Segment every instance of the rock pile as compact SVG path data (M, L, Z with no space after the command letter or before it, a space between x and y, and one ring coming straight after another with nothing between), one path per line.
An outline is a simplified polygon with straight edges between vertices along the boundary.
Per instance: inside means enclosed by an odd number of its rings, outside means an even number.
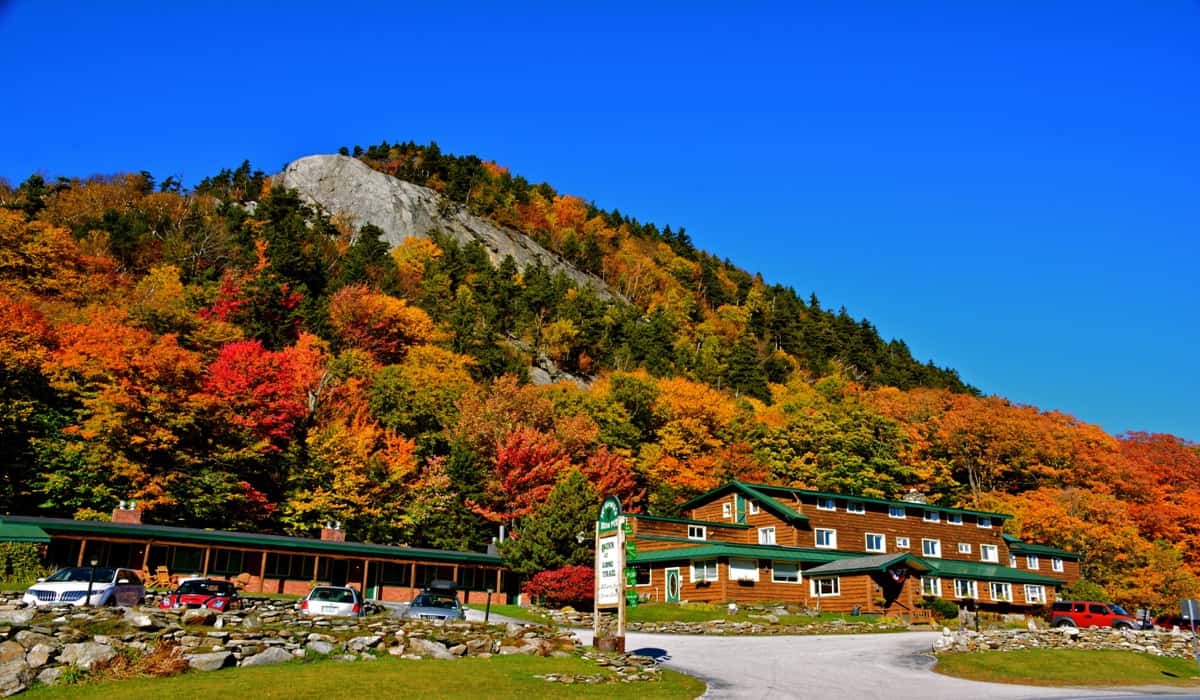
M722 619L700 622L626 622L626 630L632 632L697 635L727 635L731 636L752 635L760 636L783 635L847 634L902 630L907 629L907 625L899 620L846 621L841 619L821 621L814 617L812 623L782 623L779 617L795 613L783 608L769 608L749 615L750 621L733 621ZM566 609L540 611L558 624L571 627L589 628L593 626L593 614ZM601 626L609 630L612 616L606 615Z
M1140 631L1105 628L1086 628L1062 627L1049 629L984 631L978 633L968 630L954 632L944 627L942 633L933 646L934 654L965 653L994 650L1007 651L1021 649L1059 648L1093 650L1121 650L1188 659L1194 655L1191 631Z

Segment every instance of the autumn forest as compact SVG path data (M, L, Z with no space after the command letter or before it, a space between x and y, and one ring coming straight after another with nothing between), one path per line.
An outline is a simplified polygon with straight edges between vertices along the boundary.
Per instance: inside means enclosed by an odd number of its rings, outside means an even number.
M311 535L329 520L341 521L355 540L474 550L484 548L501 525L517 530L547 507L556 485L573 479L597 494L618 494L628 509L670 515L689 498L730 478L889 498L919 490L932 502L1013 513L1005 530L1026 540L1080 552L1087 591L1161 609L1200 592L1200 448L1171 435L1111 434L1064 414L981 395L952 370L917 361L901 340L883 341L872 325L694 247L684 228L646 223L512 174L493 162L442 153L436 145L383 144L342 149L377 170L438 191L446 209L464 209L527 235L606 286L606 295L538 265L524 268L433 231L390 249L378 229L326 215L245 162L188 188L146 173L0 184L0 512L85 518L105 518L119 499L136 499L150 522ZM531 367L552 367L562 382L533 383Z

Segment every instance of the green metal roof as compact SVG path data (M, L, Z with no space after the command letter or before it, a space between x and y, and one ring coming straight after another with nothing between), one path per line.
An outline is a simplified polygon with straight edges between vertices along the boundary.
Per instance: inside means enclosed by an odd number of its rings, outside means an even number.
M830 562L806 571L808 576L823 575L838 575L860 573L871 573L884 571L895 566L903 564L918 572L927 572L932 568L928 562L921 558L906 552L879 554L862 557L848 558Z
M50 543L50 538L45 531L35 525L19 523L0 522L0 541L11 542Z
M1002 536L1008 545L1011 552L1015 554L1028 554L1039 555L1077 560L1080 559L1080 554L1045 545L1024 542L1018 538L1010 535L1006 534Z
M680 506L681 509L688 509L695 504L716 496L735 490L758 501L762 507L787 520L800 521L808 521L807 516L784 505L773 498L761 492L756 486L737 481L731 481L715 489L692 499Z
M38 517L0 515L2 525L26 525L47 533L67 533L81 535L124 537L134 539L197 543L217 546L222 545L269 550L285 550L342 555L366 556L387 559L401 559L440 562L502 565L499 556L481 553L440 550L354 542L335 542L309 538L188 528L149 524L134 524Z
M1004 581L1019 583L1040 584L1057 586L1064 585L1066 581L995 564L958 560L923 558L931 567L931 575L945 577L985 580Z
M740 529L750 529L750 525L744 524L732 523L724 521L711 521L655 516L645 514L625 513L626 517L655 521L685 524L691 524Z
M824 563L857 555L851 553L811 549L764 545L752 545L710 541L705 543L661 537L640 537L647 540L691 542L694 546L639 552L631 562L636 564L718 557L752 558L813 563Z
M871 497L852 495L762 484L740 484L740 482L732 482L761 492L765 495L770 492L783 492L791 494L839 499L849 501L892 506L901 506L914 509L936 511L946 513L956 513L1000 519L1011 519L1011 515L1001 513L946 507L929 504L875 498ZM700 500L716 492L711 492L691 500L684 507L695 501Z

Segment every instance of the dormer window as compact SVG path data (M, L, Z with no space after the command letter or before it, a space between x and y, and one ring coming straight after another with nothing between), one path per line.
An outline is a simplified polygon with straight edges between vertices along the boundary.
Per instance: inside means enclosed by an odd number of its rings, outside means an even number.
M946 517L948 524L955 525L962 525L963 521L962 514L958 513L948 513Z
M706 527L698 525L688 525L688 539L699 540L706 540Z
M988 529L992 528L992 520L990 517L986 517L980 516L977 522L977 527L981 528Z
M749 514L754 515L761 513L760 507L758 503L754 501L748 501L748 510Z
M832 511L836 510L835 498L819 497L817 501L817 510Z
M889 507L888 513L889 517L899 519L904 519L906 515L904 506L893 505Z
M852 514L865 514L866 511L864 502L848 501L846 504L846 512Z
M924 513L924 521L927 522L935 523L940 521L940 517L939 512L935 511L927 510Z

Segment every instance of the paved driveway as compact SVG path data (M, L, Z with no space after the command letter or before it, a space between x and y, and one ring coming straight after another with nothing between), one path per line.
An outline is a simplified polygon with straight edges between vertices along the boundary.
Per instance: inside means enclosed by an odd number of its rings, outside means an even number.
M705 680L710 688L704 698L752 698L770 700L790 698L832 698L848 700L863 698L957 700L1129 696L1129 688L1117 693L1078 688L1045 688L972 682L932 673L933 658L926 655L938 633L932 631L890 634L770 637L740 637L628 634L626 649L661 658L664 665ZM591 643L591 631L577 632L586 645Z

